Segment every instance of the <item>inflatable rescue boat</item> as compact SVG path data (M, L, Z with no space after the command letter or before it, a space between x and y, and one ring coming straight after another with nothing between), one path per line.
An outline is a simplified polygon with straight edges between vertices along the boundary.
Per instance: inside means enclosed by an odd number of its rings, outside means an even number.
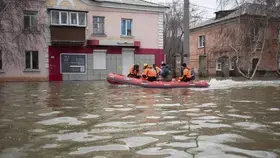
M207 81L200 81L184 82L174 81L168 82L158 81L150 82L145 80L133 78L125 77L127 76L111 73L110 72L107 76L107 81L112 84L121 84L134 85L149 88L205 88L209 87L209 85Z

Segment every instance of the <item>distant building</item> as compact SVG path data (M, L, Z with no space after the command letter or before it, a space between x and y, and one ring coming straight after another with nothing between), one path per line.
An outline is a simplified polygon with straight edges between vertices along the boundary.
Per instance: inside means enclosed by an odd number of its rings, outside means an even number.
M134 64L138 63L141 67L144 63L160 65L165 57L163 50L163 14L169 8L162 5L141 0L46 0L30 0L30 3L26 4L14 5L17 1L10 2L6 4L0 4L1 15L0 32L0 81L21 81L26 80L43 81L82 80L99 80L106 79L107 73L112 72L126 75L130 67Z
M53 81L68 80L101 80L106 78L108 72L112 72L126 75L133 64L139 63L141 68L144 63L161 65L159 64L164 61L163 42L163 15L168 7L141 0L100 0L96 1L92 0L47 0L47 7L50 18L49 23L50 27L49 46L49 80Z
M31 0L23 3L16 1L2 1L0 5L1 14L0 15L0 81L23 81L28 80L43 81L47 81L49 72L48 67L48 49L45 38L44 38L46 14L45 13L45 2L41 0Z
M227 41L223 41L223 39L219 39L219 33L223 30L240 27L238 23L239 16L241 19L241 27L245 28L249 27L246 18L258 18L259 16L256 11L256 4L245 4L240 7L232 10L225 10L216 12L216 17L213 18L191 28L190 31L190 65L195 68L196 73L199 69L199 55L207 55L207 62L206 67L209 75L216 76L238 76L239 74L236 69L235 66L236 53L227 45ZM275 70L280 69L280 57L277 55L279 50L277 47L277 42L279 42L279 34L280 24L277 20L270 23L268 32L273 43L272 45L265 45L265 52L259 66L257 70L258 74L264 73L275 72ZM256 55L251 62L249 69L253 71L259 59ZM255 36L256 28L253 28L250 32L250 36ZM241 64L240 65L241 70L247 70L248 66L246 67ZM240 55L242 61L246 60L248 59L244 59ZM258 47L256 54L260 52ZM228 70L228 72L221 71L223 70Z

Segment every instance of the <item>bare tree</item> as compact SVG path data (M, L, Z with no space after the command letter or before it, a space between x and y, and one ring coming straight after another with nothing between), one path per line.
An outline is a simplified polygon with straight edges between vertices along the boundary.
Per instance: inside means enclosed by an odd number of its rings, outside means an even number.
M183 20L184 13L183 6L183 1L181 0L172 0L171 2L166 5L170 8L168 11L164 16L164 51L166 55L166 59L168 63L174 63L174 56L181 55L183 51L183 37L184 33ZM202 15L204 14L204 10L200 10L197 6L191 6L190 9L190 26L194 26L195 25L202 20Z
M270 52L276 52L276 50L273 50L273 35L270 30L274 23L280 16L278 7L276 1L278 0L251 0L249 4L247 0L235 0L234 2L236 7L235 12L237 17L236 26L231 28L227 27L220 30L218 41L214 49L219 50L233 50L235 53L235 67L242 76L248 79L253 79L260 64L264 55ZM230 1L217 0L223 5L228 4ZM258 59L254 68L252 63L254 58ZM279 50L277 54L279 55Z
M46 23L45 16L46 13L44 8L45 4L45 0L0 0L0 49L3 54L3 59L5 59L3 63L7 66L22 66L24 58L24 51L28 49L29 50L38 50L38 46L46 43L43 35L46 27Z

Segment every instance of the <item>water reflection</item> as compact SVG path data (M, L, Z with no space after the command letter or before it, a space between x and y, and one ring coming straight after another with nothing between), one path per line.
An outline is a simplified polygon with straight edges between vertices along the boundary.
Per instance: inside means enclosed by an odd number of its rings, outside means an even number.
M280 100L279 93L280 88L268 82L268 87L253 87L247 88L243 83L242 87L235 88L231 86L227 90L224 81L220 87L214 90L213 85L210 90L180 89L147 89L131 86L111 86L104 82L55 82L51 83L10 83L0 84L0 136L0 157L39 157L43 156L56 157L66 157L75 156L100 158L105 157L177 157L276 157L280 155L280 129L279 104Z

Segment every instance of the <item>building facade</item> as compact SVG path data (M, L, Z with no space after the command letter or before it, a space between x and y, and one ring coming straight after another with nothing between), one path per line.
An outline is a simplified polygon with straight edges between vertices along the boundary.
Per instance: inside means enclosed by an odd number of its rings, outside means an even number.
M255 15L254 10L255 6L247 4L233 10L228 10L216 12L216 17L191 28L190 31L190 63L191 67L194 67L196 72L199 73L199 69L205 65L208 75L213 76L240 76L235 63L237 55L236 53L229 45L232 41L237 40L232 36L228 34L228 38L221 38L221 34L226 32L226 33L237 28L243 30L250 28L248 32L248 37L255 36L256 30L248 22L249 20L256 21L251 19L258 18L258 15ZM273 22L269 23L269 26L267 30L268 38L265 45L264 50L262 57L260 57L261 44L256 50L252 58L245 58L250 55L243 53L244 56L240 55L239 65L238 65L242 72L243 71L249 70L252 71L255 67L260 59L260 63L257 69L257 74L262 75L268 75L271 71L271 73L275 73L275 71L280 69L280 59L278 46L279 44L279 31L280 27L279 22L276 17ZM201 65L202 57L205 56L205 64ZM255 41L250 39L250 43ZM267 41L271 41L270 45Z
M0 5L1 14L0 29L0 81L51 81L74 80L99 80L106 79L107 73L112 72L126 75L129 69L132 65L137 63L141 65L145 63L159 65L164 60L163 43L163 14L168 8L165 6L140 0L123 0L122 2L115 0L40 0L31 0L25 4L15 1Z
M31 0L23 3L19 1L10 1L12 2L4 1L2 2L0 8L1 11L0 18L0 81L24 81L28 80L43 81L47 81L49 76L48 63L48 47L45 38L46 25L47 18L45 6L45 2L41 0Z
M114 0L100 0L96 1L90 0L47 0L47 7L49 18L49 22L50 30L48 39L49 47L49 81L74 80L99 80L106 79L107 74L110 72L126 75L133 64L137 63L141 65L145 63L158 65L164 60L163 43L163 15L168 7L140 0L123 0L122 2Z

